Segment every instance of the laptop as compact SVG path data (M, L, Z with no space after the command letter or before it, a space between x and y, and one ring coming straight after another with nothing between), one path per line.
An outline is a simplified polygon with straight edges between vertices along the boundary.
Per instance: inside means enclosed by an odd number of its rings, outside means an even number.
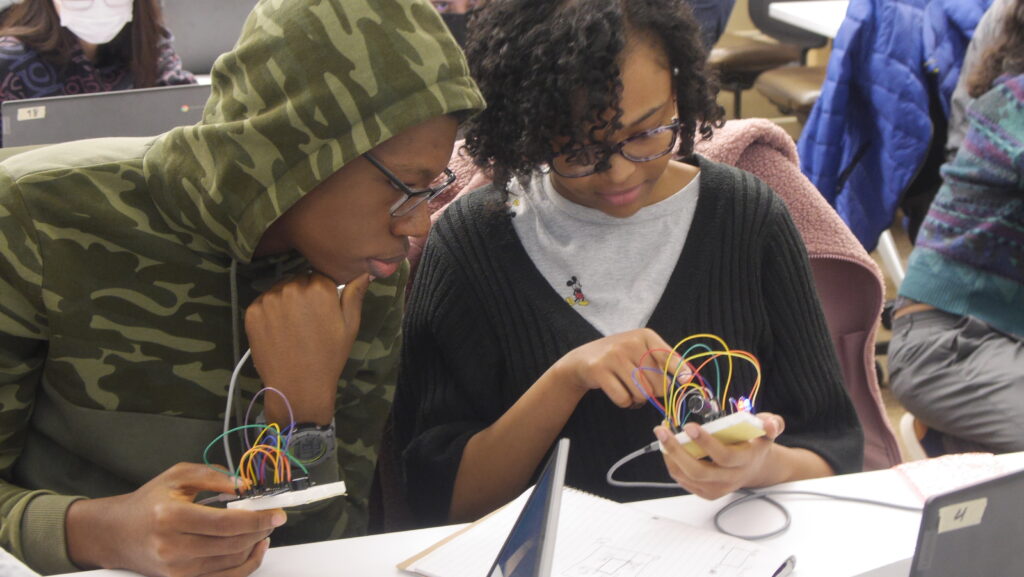
M212 89L209 85L191 84L108 92L6 101L0 107L4 147L57 143L92 138L115 136L146 136L157 135L177 126L190 125L199 121Z
M565 438L559 440L540 475L534 488L488 572L486 577L549 577L552 568L560 504L567 463L569 440Z
M197 74L209 74L214 61L223 53L231 50L239 37L244 23L252 9L257 4L257 0L163 0L163 14L165 24L174 36L174 49L181 60L183 68Z
M1020 574L1024 565L1024 469L944 493L931 496L925 503L913 557L862 574L861 577L1006 577Z

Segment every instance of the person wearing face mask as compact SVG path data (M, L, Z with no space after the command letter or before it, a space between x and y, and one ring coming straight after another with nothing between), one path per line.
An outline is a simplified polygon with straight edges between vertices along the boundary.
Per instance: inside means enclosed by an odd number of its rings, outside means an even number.
M0 101L121 90L196 82L193 75L182 69L180 60L172 49L172 35L163 25L159 0L21 0L0 13Z

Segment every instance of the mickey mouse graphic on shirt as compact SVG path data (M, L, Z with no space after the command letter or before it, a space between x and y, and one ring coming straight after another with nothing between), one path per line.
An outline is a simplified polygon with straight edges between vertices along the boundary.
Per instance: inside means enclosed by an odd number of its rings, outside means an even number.
M571 279L566 282L566 287L571 287L573 291L573 296L565 298L566 302L572 306L588 306L589 302L586 298L582 290L582 286L577 277L572 275Z

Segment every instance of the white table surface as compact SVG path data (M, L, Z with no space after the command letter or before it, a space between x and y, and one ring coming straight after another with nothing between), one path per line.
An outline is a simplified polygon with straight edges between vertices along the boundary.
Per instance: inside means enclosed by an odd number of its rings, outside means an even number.
M792 25L833 39L845 17L849 3L848 0L815 0L803 2L774 2L769 5L769 15L773 18Z
M769 546L778 546L795 553L797 560L794 576L854 577L875 567L910 557L913 551L920 515L915 513L807 497L779 497L793 517L793 525L784 535L762 542ZM408 576L394 566L453 532L458 526L387 534L271 549L253 577L267 577L285 575L310 577ZM918 504L919 500L895 471L881 471L789 484L790 487L859 495L873 495L904 504ZM681 520L714 531L712 516L729 498L709 502L691 495L637 503L633 505L659 516ZM747 505L741 512L742 522L731 516L726 527L754 533L777 527L782 517L766 505ZM102 570L71 574L83 577L136 577L134 572Z
M783 535L759 541L762 545L794 553L797 558L793 577L855 577L881 566L909 558L913 555L920 519L920 513L809 496L780 496L775 499L786 507L792 518L790 527ZM805 490L870 498L898 504L920 506L922 501L894 469L875 472L833 477L780 485L776 489ZM713 515L732 498L709 501L691 497L644 501L635 505L653 513L681 520L698 527L714 531ZM735 533L753 535L769 532L781 526L783 515L769 505L760 502L742 506L742 510L727 515L723 520L724 528Z
M808 496L779 496L778 500L791 512L792 525L783 535L760 542L770 547L778 547L795 554L797 561L793 575L797 577L857 577L869 574L879 577L900 576L900 569L876 571L880 567L909 559L913 555L920 518L919 513ZM254 577L290 576L301 577L368 577L409 575L398 570L395 565L462 527L458 525L285 547L271 548ZM800 489L876 499L894 503L921 506L922 500L897 470L878 471L803 481L780 485L773 489ZM690 495L640 502L630 505L663 517L675 519L714 531L713 516L731 497L710 502ZM781 525L781 515L768 505L757 503L743 506L723 520L727 530L751 534L768 531ZM135 572L99 570L69 574L64 577L135 577ZM1024 468L1024 452L997 457L1005 470Z

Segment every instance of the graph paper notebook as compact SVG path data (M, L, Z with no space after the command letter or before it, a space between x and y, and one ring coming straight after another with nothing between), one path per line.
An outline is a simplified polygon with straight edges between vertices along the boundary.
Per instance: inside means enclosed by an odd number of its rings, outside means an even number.
M512 572L501 577L540 577L555 576L580 577L637 577L655 575L671 575L675 577L771 577L789 575L795 562L792 556L760 545L707 530L695 528L677 521L655 517L634 508L570 488L562 490L552 566L549 573ZM520 515L532 490L492 514L468 526L423 552L398 565L400 569L427 577L488 577L502 546L530 514ZM542 503L546 499L535 499L533 503Z

